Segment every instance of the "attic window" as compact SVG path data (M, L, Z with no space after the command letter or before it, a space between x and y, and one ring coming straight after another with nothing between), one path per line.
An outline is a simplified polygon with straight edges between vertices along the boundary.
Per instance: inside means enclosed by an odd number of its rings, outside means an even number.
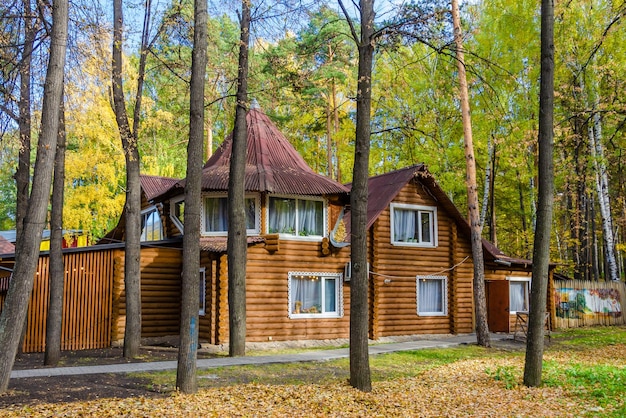
M225 235L228 229L228 201L226 195L217 195L215 196L208 196L204 198L203 203L204 207L203 228L204 235ZM257 197L251 195L245 197L246 229L248 234L258 234L260 220L259 211L260 205Z
M141 212L141 224L142 228L141 235L141 241L157 241L163 239L163 230L160 215L158 210L156 207L152 207Z
M326 228L325 205L322 199L278 197L269 197L269 211L268 216L269 222L268 233L278 233L284 236L321 238L326 234Z
M181 197L171 201L170 209L171 211L171 217L174 223L179 230L183 233L184 225L184 210L185 204L184 199L185 198Z
M391 240L393 245L404 246L433 247L437 247L437 211L436 207L391 203L390 207L391 213Z

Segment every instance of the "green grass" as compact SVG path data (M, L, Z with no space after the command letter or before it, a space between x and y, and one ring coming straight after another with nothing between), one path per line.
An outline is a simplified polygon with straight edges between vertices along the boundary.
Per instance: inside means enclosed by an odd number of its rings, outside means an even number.
M613 345L626 342L626 326L603 326L601 327L574 328L561 331L552 334L552 338L556 343L571 347L587 347L591 346L595 347Z
M589 365L576 363L565 366L549 361L545 361L543 369L543 381L544 385L564 388L578 397L584 399L597 402L601 407L614 409L613 414L604 416L621 417L626 416L626 367L616 367L606 364Z

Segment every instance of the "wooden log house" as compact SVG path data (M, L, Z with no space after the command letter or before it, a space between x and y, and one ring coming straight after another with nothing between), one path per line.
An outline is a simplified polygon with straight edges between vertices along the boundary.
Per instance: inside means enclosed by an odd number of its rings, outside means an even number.
M350 305L350 246L349 185L343 185L314 172L264 113L257 109L248 111L248 141L245 185L248 241L246 267L247 341L252 342L348 338ZM370 284L370 338L420 334L472 333L474 329L473 270L469 225L423 164L413 166L371 178L369 182L368 233ZM184 180L142 175L143 222L141 263L142 337L177 336L179 320L181 260L184 208ZM200 342L218 345L228 343L228 270L226 250L227 194L231 141L229 136L203 167L203 212L199 282ZM490 327L492 331L513 332L516 309L527 309L531 267L529 261L508 257L487 241L483 241ZM123 339L125 318L123 272L124 215L118 224L96 247L73 252L114 252L107 256L108 288L87 296L82 300L101 300L109 324L107 345ZM43 351L43 342L33 336L26 351ZM45 323L45 309L40 309L38 323ZM66 289L74 287L66 276Z

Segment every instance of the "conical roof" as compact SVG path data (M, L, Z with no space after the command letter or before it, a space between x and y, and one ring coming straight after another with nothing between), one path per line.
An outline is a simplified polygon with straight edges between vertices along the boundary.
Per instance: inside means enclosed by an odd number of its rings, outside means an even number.
M250 109L247 114L247 156L245 172L245 190L283 194L311 195L343 194L348 192L348 188L338 182L314 172L286 138L271 121L268 116L258 109ZM202 190L209 190L224 191L228 189L229 168L232 149L232 133L226 139L206 163L203 170Z

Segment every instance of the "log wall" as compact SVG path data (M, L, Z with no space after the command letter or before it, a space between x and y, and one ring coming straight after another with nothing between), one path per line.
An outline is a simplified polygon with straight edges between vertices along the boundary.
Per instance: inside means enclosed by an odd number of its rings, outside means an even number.
M472 331L473 317L472 287L473 269L471 258L471 250L468 239L460 239L453 221L441 210L437 210L437 223L438 245L434 248L392 246L391 241L390 208L382 212L373 226L372 249L373 312L372 319L372 338L400 335L450 333L467 333ZM416 275L445 275L448 279L448 314L444 316L418 316L416 296ZM437 203L414 182L410 182L397 195L394 202L438 207Z
M153 248L141 248L141 284L142 322L141 326L143 338L175 335L179 334L181 288L182 254L181 249ZM124 255L122 252L115 260L113 296L113 321L112 340L116 343L123 342L125 326L126 312L124 290Z
M246 340L252 342L332 339L349 337L349 284L343 281L343 318L289 318L288 293L288 272L322 272L343 273L345 264L349 261L349 250L345 249L335 251L330 255L322 257L321 242L280 239L278 251L268 252L263 243L248 248L246 283L247 300L246 304L247 314ZM215 289L218 316L217 320L215 345L228 342L228 279L226 254L218 260L218 281ZM203 335L207 330L200 329Z

